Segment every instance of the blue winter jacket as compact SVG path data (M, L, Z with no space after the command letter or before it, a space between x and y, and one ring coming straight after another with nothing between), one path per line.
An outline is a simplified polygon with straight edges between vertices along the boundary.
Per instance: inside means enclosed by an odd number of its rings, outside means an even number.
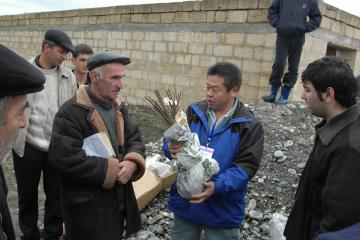
M188 120L191 131L198 134L201 145L210 147L214 149L213 158L218 161L220 168L219 174L213 179L215 188L214 194L204 202L200 204L192 204L186 199L180 196L176 188L176 184L173 184L168 202L169 209L176 215L192 223L205 225L216 228L234 228L239 226L244 218L245 200L245 196L249 179L253 177L259 166L263 150L264 132L261 123L255 119L253 115L239 102L238 106L231 120L222 126L213 131L209 129L206 114L207 103L204 101L196 104L191 104L187 111ZM170 153L168 150L168 144L165 140L163 147L166 156L170 158Z
M315 0L273 0L272 4L268 10L268 18L269 22L273 27L277 29L278 34L285 36L292 36L302 34L313 31L320 26L322 17L321 13ZM307 17L310 17L308 22Z

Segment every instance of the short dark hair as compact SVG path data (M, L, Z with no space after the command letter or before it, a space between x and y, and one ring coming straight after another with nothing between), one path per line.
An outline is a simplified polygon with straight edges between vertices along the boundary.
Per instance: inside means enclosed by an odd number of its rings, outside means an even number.
M319 96L320 100L322 100L321 93L324 93L328 87L332 87L335 92L335 98L338 103L344 107L350 107L356 103L356 98L357 86L353 72L350 66L343 60L337 57L327 56L310 63L302 74L302 80L304 83L308 81L312 83Z
M85 44L79 44L74 47L73 57L76 58L81 54L88 54L93 55L94 53L93 49L89 46Z
M224 86L226 87L227 91L230 91L234 86L238 86L240 90L240 88L242 81L242 77L241 72L238 66L229 62L219 62L210 67L207 73L207 76L216 75L220 76L224 78Z

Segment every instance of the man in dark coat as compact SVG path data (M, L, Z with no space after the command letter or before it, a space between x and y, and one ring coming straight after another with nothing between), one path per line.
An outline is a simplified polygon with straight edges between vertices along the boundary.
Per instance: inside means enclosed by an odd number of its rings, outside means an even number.
M325 57L311 63L302 74L303 88L302 96L309 108L311 114L324 119L315 127L316 133L315 143L300 180L296 194L295 201L287 222L284 234L288 240L306 240L314 239L318 234L340 230L360 222L360 209L359 205L360 189L358 185L360 177L360 104L356 102L357 85L352 70L346 62L335 57Z
M126 234L132 234L140 228L140 219L136 200L132 185L132 181L139 179L145 171L144 153L145 149L139 130L132 122L128 114L126 106L118 102L117 97L122 88L125 75L125 65L130 64L130 59L111 52L104 52L93 55L90 59L87 66L91 72L92 86L80 86L75 96L61 107L55 118L50 149L52 162L58 171L60 178L63 214L67 239L72 240L84 239L91 240L117 240L122 239L124 224L126 219ZM109 156L101 156L97 154L90 154L85 151L84 139L99 133L106 137L103 141L114 154Z
M2 167L2 163L7 153L11 148L19 129L27 126L27 119L25 115L25 109L27 106L26 94L41 91L44 87L45 78L43 74L24 59L4 46L0 44L0 129L0 240L15 240L15 235L13 226L6 199L7 195L7 188Z
M271 88L270 93L263 97L264 102L275 102L277 93L281 85L281 95L277 102L279 104L286 104L291 90L297 81L298 71L303 45L305 41L305 34L314 30L320 26L322 17L317 4L315 0L273 0L273 1L268 11L268 19L271 26L275 28L277 32L276 47L275 59L272 68L272 72L269 81ZM284 71L287 59L288 61L288 72L283 76Z

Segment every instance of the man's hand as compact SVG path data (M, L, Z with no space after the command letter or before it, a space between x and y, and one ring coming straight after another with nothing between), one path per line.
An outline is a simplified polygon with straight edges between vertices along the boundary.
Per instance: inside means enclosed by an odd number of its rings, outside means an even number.
M177 159L177 153L179 153L182 147L182 144L179 142L171 142L173 143L169 143L169 150L171 154L171 156L173 159Z
M126 184L129 181L133 174L137 169L137 164L134 162L125 160L119 163L119 168L120 170L118 174L117 181L122 184Z
M199 194L193 195L190 199L190 203L193 203L198 204L202 203L210 197L214 192L214 182L212 181L208 181L210 182L205 182L204 185L205 188L203 192Z

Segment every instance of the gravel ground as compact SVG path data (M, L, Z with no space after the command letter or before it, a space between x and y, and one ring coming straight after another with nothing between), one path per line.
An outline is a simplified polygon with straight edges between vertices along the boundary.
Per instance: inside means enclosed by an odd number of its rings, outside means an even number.
M290 211L298 181L311 149L314 138L314 125L320 121L309 114L303 102L293 102L284 106L280 106L266 103L250 104L250 108L263 123L265 131L265 143L264 154L261 165L257 173L248 186L246 217L241 227L242 239L270 239L270 226L269 221L274 213L280 213L286 216ZM169 239L174 215L166 209L168 192L162 191L141 213L143 227L137 234L128 238L128 240L143 239ZM140 106L129 106L129 112L140 127L144 141L147 145L147 155L150 156L161 152L161 137L165 128L154 115L148 107ZM16 183L10 156L4 164L4 170L7 178L9 189L8 200L17 234L19 237ZM39 190L40 226L43 215L44 195L41 185Z

